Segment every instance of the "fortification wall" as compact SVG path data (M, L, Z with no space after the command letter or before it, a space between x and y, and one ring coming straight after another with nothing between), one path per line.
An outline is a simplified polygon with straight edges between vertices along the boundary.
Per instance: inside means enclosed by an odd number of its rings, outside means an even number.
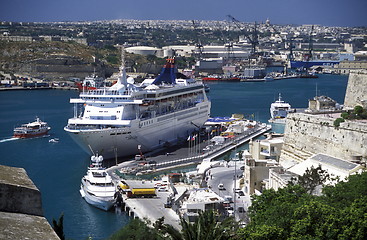
M347 121L340 124L340 127L336 128L333 125L335 118L328 117L324 115L315 115L300 113L289 114L285 130L285 134L283 147L281 152L280 161L284 163L294 160L300 162L317 153L322 153L347 160L353 160L362 157L366 160L367 156L367 123L352 121Z
M350 75L349 76L347 88L344 103L344 107L348 109L353 109L356 105L360 105L366 108L367 108L367 70L359 70L357 71L351 71Z
M0 165L0 239L4 240L25 239L43 239L58 240L60 239L43 216L41 196L40 192L28 176L25 170L21 168L17 168Z
M41 216L43 215L42 208L41 194L37 188L29 178L25 170L21 168L17 168L5 166L0 166L0 171L1 175L0 182L0 210L8 212L15 212L28 214Z

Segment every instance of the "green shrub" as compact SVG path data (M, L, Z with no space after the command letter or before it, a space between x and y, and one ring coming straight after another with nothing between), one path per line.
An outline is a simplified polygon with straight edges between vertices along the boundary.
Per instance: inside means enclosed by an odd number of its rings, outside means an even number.
M341 117L344 119L349 119L350 115L348 112L343 112L342 114L341 112Z
M337 118L334 122L334 127L338 127L341 125L339 124L346 121L342 118Z

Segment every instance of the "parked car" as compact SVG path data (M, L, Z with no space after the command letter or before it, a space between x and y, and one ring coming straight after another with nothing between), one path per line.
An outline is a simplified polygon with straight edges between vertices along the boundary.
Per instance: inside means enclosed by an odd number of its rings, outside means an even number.
M223 184L221 182L218 186L218 189L221 190L226 190Z
M158 187L157 191L162 192L167 192L168 191L168 187L166 186L162 186Z

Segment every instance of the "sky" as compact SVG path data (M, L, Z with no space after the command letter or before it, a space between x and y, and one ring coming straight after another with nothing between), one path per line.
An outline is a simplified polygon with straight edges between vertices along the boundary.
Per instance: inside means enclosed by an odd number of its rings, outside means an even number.
M150 20L228 20L227 15L229 14L243 22L265 22L268 18L272 24L311 24L327 26L367 26L367 0L251 0L181 0L177 1L161 0L0 0L0 21L29 22L85 21L125 19Z

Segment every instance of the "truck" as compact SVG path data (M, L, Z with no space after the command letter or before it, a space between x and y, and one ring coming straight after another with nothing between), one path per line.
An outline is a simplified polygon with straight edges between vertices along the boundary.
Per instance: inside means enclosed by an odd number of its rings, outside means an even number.
M134 188L129 191L125 192L127 193L127 197L131 198L148 197L152 197L156 196L156 192L155 188Z

